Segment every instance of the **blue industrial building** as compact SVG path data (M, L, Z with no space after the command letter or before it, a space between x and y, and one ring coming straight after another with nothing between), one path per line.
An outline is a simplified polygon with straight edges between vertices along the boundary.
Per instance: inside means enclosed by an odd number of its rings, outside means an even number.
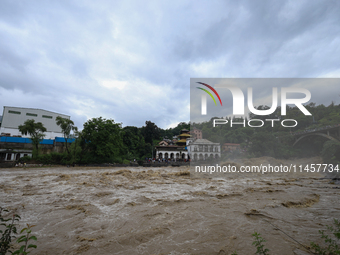
M0 161L12 161L17 160L25 156L32 156L32 150L31 146L32 142L30 138L17 137L5 136L0 136ZM56 149L58 145L61 146L65 143L65 139L62 137L55 137L55 139L44 139L39 143L43 146L50 149ZM69 138L66 142L71 143L76 140L73 138Z

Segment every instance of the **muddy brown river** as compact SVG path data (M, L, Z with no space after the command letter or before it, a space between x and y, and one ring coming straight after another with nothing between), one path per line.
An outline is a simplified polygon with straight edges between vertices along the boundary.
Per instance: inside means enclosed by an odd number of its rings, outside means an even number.
M268 241L265 244L271 254L294 255L311 254L302 245L309 247L311 241L320 242L318 230L326 229L326 225L332 225L333 218L340 218L339 185L321 173L269 174L240 174L224 178L190 178L189 167L166 167L158 168L128 167L121 168L59 167L44 167L40 168L22 168L0 169L0 205L21 215L20 228L27 223L36 225L31 232L39 239L35 244L39 247L30 254L169 254L173 255L186 254L231 254L234 250L240 255L255 254L256 248L252 245L253 239L252 235L255 231ZM320 158L316 158L289 160L278 160L271 158L262 158L247 160L246 164L257 164L269 162L273 164L297 164L322 163ZM238 165L246 160L238 160Z

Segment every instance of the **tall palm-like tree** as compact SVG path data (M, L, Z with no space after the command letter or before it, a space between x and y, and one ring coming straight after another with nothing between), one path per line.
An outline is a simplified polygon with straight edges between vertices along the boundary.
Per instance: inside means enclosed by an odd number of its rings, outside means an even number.
M33 146L35 147L36 155L38 155L38 148L39 144L43 139L45 136L44 132L48 131L47 130L40 121L36 123L34 119L28 119L30 120L26 120L23 125L19 125L19 131L24 135L25 135L29 134L32 141Z
M70 152L68 146L67 140L68 138L69 140L71 131L77 131L77 127L74 126L74 122L72 120L65 118L63 118L59 116L57 116L56 119L56 124L61 127L64 136L66 149L69 155Z

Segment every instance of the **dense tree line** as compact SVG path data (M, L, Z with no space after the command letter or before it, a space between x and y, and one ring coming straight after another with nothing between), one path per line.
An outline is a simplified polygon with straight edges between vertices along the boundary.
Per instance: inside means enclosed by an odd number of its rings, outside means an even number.
M312 115L307 117L296 107L287 107L287 115L281 116L280 106L269 116L258 116L250 113L247 119L237 118L226 118L226 120L240 123L256 119L266 122L262 127L256 128L238 124L231 127L230 124L213 126L213 119L202 123L189 123L181 122L175 128L161 129L154 122L146 121L144 127L127 126L123 128L121 123L115 123L113 119L93 118L84 123L82 131L78 131L71 120L59 118L57 122L64 134L65 141L71 137L71 130L76 140L70 146L66 148L66 152L62 154L41 155L39 159L53 162L57 161L69 164L76 163L127 163L133 160L142 160L155 154L155 146L164 138L171 139L183 129L189 129L195 127L202 130L203 138L222 144L227 143L236 143L241 145L243 151L242 156L254 157L265 156L270 156L279 158L302 157L321 155L328 160L340 160L340 146L338 142L330 141L322 137L311 136L301 140L296 146L292 146L295 140L293 133L340 123L340 106L332 103L328 106L320 105L316 106L314 102L305 106ZM41 123L35 123L30 120L19 128L23 134L31 134L35 147L34 156L38 157L37 148L39 142L43 137L44 128ZM279 123L284 119L295 119L298 123L296 127L285 128ZM257 107L258 110L265 110L270 108L262 105ZM265 121L267 119L277 119L273 127L271 122Z
M121 123L116 123L111 119L93 118L84 123L82 131L78 131L71 120L60 118L57 119L57 124L61 127L65 140L65 153L55 153L40 155L38 146L40 141L45 137L44 133L46 130L40 122L36 123L32 120L28 120L20 127L20 131L24 134L29 134L35 147L33 155L34 159L44 163L84 164L103 163L128 163L135 160L137 161L152 157L155 153L155 147L163 138L166 134L172 139L173 134L179 132L184 123L181 123L177 128L165 130L160 128L154 123L150 121L145 121L145 126L141 127L127 126L123 128ZM66 141L72 137L76 139L70 146ZM185 128L189 128L187 123Z
M68 156L68 161L75 163L82 163L86 164L93 163L128 163L135 160L142 160L152 156L154 148L160 138L160 128L154 123L150 121L146 121L144 126L140 128L131 126L122 127L121 123L116 123L111 119L100 118L93 118L84 123L83 130L79 132L75 142L70 146L74 153L69 155Z
M296 146L292 146L295 140L294 133L299 132L304 132L309 130L318 129L322 127L340 124L340 104L336 105L332 102L329 106L321 105L316 106L315 102L304 106L313 115L309 116L304 115L297 107L291 107L287 106L287 115L281 116L281 108L279 107L270 116L261 116L250 113L248 118L225 118L229 123L213 127L213 119L217 118L220 119L224 117L214 117L209 121L201 123L192 123L192 126L202 130L204 138L214 142L219 142L220 144L229 143L239 143L248 157L270 156L279 158L300 157L306 157L310 156L321 155L326 159L333 158L339 160L340 148L339 143L331 141L324 137L312 136L302 139ZM262 127L255 128L247 126L248 121L256 119L261 120L265 123ZM284 119L293 119L297 121L296 127L283 127L280 122ZM230 127L230 121L241 123L245 121L245 126L237 124ZM262 105L257 107L258 110L265 110L271 108L267 106ZM272 123L265 119L277 119L272 128ZM295 123L289 123L290 126Z

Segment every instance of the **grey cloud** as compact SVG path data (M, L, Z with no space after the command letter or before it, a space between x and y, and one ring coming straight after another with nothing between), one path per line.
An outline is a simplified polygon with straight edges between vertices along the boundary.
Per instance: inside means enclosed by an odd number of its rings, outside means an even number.
M14 95L10 102L14 106L27 106L33 103L35 107L68 114L79 123L89 118L103 116L128 125L143 126L146 120L151 120L163 128L177 121L188 121L189 89L190 77L319 77L327 74L340 72L339 56L340 28L340 3L336 1L255 1L251 0L237 1L217 1L210 3L203 1L175 1L167 2L151 1L147 2L133 1L116 2L108 1L44 1L16 2L3 0L0 4L0 87L6 90L6 95ZM141 91L138 97L141 101L146 100L145 104L132 100L127 88L113 93L114 89L103 88L101 82L106 81L123 81L135 87L134 91ZM259 83L253 91L260 97L266 97L272 91ZM312 98L317 102L326 100L328 94L322 93ZM160 88L160 94L150 96L149 88L156 89ZM23 97L18 98L13 92L20 90ZM25 95L37 100L23 100ZM141 86L145 86L143 90L137 90Z

